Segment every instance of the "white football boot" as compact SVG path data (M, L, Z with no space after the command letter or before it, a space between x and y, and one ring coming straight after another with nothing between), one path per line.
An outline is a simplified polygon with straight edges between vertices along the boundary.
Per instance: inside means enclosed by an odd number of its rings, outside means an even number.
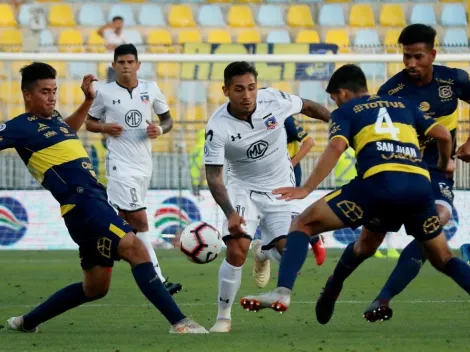
M290 305L291 295L291 290L283 287L279 287L274 290L264 294L258 295L245 296L241 299L240 303L245 310L250 311L258 311L262 309L269 308L281 313L286 311Z
M21 316L17 317L12 317L7 320L7 324L9 329L15 331L26 332L28 333L39 332L39 328L37 327L31 330L25 330L23 326L23 317Z
M215 323L209 331L211 332L209 333L227 333L231 331L231 320L227 319L217 319L216 323Z
M209 332L203 327L192 320L188 318L186 318L173 325L170 329L170 333L179 334L204 334Z
M259 239L252 242L252 252L254 256L254 264L252 274L254 280L257 287L261 288L265 288L269 281L270 277L270 261L268 257L261 252L262 243Z

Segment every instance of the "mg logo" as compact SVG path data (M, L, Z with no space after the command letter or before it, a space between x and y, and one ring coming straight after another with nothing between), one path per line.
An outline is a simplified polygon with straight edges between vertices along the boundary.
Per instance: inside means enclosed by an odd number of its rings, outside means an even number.
M257 159L263 157L269 145L267 142L261 140L254 143L248 148L247 153L247 157L251 159Z
M141 124L142 120L142 114L137 110L132 110L128 112L127 112L125 116L125 121L128 126L133 127L137 127Z

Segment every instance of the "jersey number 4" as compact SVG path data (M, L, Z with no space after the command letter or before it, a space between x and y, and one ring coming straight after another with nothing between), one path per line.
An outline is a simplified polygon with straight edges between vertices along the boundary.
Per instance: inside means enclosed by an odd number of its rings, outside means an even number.
M375 133L378 134L390 134L393 140L399 140L398 135L400 132L399 128L395 127L387 110L385 107L383 107L379 109L378 116L375 125Z

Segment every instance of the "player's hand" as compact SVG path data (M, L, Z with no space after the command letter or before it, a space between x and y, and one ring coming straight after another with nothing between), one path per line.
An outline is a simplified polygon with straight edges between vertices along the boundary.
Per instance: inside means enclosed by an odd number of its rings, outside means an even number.
M148 125L147 129L147 133L148 137L152 139L156 139L160 134L160 129L152 122L148 120L147 121Z
M311 190L305 187L283 187L281 188L275 189L272 193L276 195L280 195L281 196L276 198L279 199L283 199L287 201L289 201L297 199L303 199L309 195L311 191Z
M106 133L113 137L117 137L121 136L124 127L117 123L105 123L103 126L103 133Z
M242 235L247 234L247 233L242 226L242 225L246 225L244 218L240 216L237 212L233 212L228 218L228 230L232 237L241 237Z
M459 147L456 153L456 157L461 160L465 162L470 162L470 141L468 141L463 144L463 145Z
M94 100L96 96L96 94L95 90L93 86L93 82L97 81L97 78L93 75L85 75L82 82L81 88L85 96L86 101L87 100Z

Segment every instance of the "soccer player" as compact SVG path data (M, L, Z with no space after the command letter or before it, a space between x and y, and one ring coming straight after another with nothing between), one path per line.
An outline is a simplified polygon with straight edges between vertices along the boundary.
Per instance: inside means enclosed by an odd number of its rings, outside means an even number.
M298 272L305 261L310 237L325 232L347 227L356 228L362 225L363 229L360 238L347 246L317 303L316 310L317 320L325 325L331 318L336 300L340 293L345 279L366 259L374 254L388 231L396 231L404 224L408 231L424 246L433 265L455 281L470 294L470 267L452 254L446 241L434 202L429 173L424 163L419 148L418 135L435 138L439 152L437 168L446 171L451 155L452 139L448 130L430 118L426 118L416 106L396 97L369 95L365 75L359 67L354 65L345 65L337 70L332 76L326 90L339 107L331 114L330 140L306 184L300 188L281 188L272 192L281 195L280 199L288 200L305 198L312 191L330 174L341 155L350 145L356 151L358 176L346 185L315 202L293 221L282 258L277 289L263 295L246 297L241 300L242 307L249 310L268 308L284 312L290 303L292 289Z
M284 239L290 225L294 210L290 203L275 198L270 191L276 187L296 185L292 164L287 149L287 140L284 124L285 119L294 114L302 113L310 117L328 121L330 113L326 108L314 102L271 88L257 90L257 71L246 62L234 62L225 67L223 92L230 100L217 109L208 122L206 128L205 159L207 182L212 195L227 217L224 223L222 236L227 246L226 257L219 270L218 299L218 311L217 320L210 332L229 332L231 328L231 307L241 283L242 270L252 238L258 225L261 227L263 246L259 246L255 259L257 286L266 286L270 271L266 269L265 262L269 259L279 263L284 244ZM227 163L227 189L224 183L222 171L225 159Z
M71 237L78 245L84 277L83 281L68 286L58 291L44 302L25 315L9 318L7 324L10 329L25 332L36 332L40 324L82 304L102 298L107 294L111 280L111 271L114 261L122 259L129 263L136 283L147 298L165 317L172 325L170 333L208 333L205 329L184 316L163 285L155 271L146 248L140 239L136 237L130 225L118 215L108 201L105 189L97 180L89 158L76 133L80 129L95 98L95 94L92 83L96 78L90 75L84 77L82 87L86 98L75 113L65 119L55 110L57 86L55 69L48 64L36 62L23 68L21 84L26 112L0 126L0 150L14 147L31 173L52 195L60 204L61 212Z
M468 73L462 70L433 64L436 56L436 51L434 47L436 32L432 27L422 24L414 24L405 28L400 35L398 41L403 47L403 61L406 68L397 74L385 83L379 90L378 95L400 96L415 104L429 118L440 123L450 131L453 143L453 155L455 150L458 119L457 108L459 99L470 102L470 83ZM422 247L418 241L413 240L403 251L392 274L379 294L363 314L368 321L385 320L384 315L389 319L392 315L392 311L389 305L390 300L403 291L407 286L418 274L427 259ZM429 137L420 139L420 144L424 160L430 172L433 192L437 209L441 222L444 226L451 218L453 207L453 172L446 172L438 168L438 150L436 141Z
M145 245L157 273L167 289L173 295L182 289L181 284L168 282L164 278L148 233L149 227L145 204L145 197L149 186L153 168L151 139L155 139L171 130L172 126L172 118L165 98L156 83L138 79L137 74L140 64L136 47L132 44L122 44L115 49L113 67L116 73L116 81L106 84L99 89L97 96L88 114L86 125L88 131L108 134L106 169L108 183L107 190L109 201L118 210L120 215L137 231L137 235ZM152 111L158 115L161 125L155 125L152 121Z

